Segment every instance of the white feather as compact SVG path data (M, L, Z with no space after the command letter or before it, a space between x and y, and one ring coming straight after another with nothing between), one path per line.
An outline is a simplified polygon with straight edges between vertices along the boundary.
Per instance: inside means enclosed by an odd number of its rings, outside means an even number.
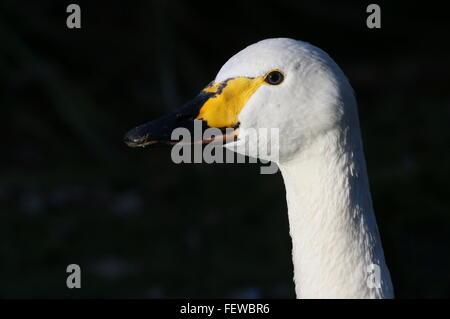
M277 86L263 85L251 97L239 116L241 141L249 129L268 128L279 128L279 157L277 161L286 185L290 231L293 247L294 279L298 298L393 298L393 291L389 271L386 265L372 205L359 127L356 103L351 86L343 73L333 60L323 51L305 42L282 38L265 40L249 46L231 58L222 68L216 77L216 81L222 81L232 77L259 77L274 69L281 70L285 76L284 82ZM367 282L369 276L368 268L373 264L380 266L380 288L372 288ZM246 153L246 149L237 147L238 152ZM226 146L232 148L240 144L237 142Z

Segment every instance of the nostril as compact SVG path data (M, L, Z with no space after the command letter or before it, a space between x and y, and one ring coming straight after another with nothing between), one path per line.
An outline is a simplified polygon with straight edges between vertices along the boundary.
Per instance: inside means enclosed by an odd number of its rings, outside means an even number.
M177 115L176 113L176 118L177 122L188 121L194 120L194 116L191 114L186 114L178 113Z

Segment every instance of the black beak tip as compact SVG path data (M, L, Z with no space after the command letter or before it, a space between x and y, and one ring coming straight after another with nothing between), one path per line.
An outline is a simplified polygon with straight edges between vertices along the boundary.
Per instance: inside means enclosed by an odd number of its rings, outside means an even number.
M127 146L132 147L139 147L145 145L148 139L148 135L145 135L139 134L138 130L135 128L126 133L123 139L124 142Z

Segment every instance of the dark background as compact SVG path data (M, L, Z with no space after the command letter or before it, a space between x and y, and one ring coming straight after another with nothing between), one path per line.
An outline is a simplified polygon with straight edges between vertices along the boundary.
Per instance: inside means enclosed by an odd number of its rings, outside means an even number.
M169 150L133 150L122 144L122 136L130 128L180 106L210 82L227 59L248 45L265 38L290 37L310 42L328 52L347 74L357 94L373 199L388 265L390 269L397 297L450 297L450 291L450 201L449 194L450 158L449 25L448 10L438 3L419 1L381 2L382 30L370 30L365 26L367 2L341 1L210 1L206 3L165 1L74 1L82 6L82 30L66 28L66 1L17 1L7 0L0 3L0 126L2 151L0 161L0 298L88 297L149 298L182 297L294 297L294 292L284 186L280 175L259 175L259 164L173 164ZM66 266L72 263L80 264L82 271L82 289L66 289Z

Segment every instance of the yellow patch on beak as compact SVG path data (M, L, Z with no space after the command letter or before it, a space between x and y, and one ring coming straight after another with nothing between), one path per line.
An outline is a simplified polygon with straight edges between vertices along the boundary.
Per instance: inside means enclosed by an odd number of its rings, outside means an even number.
M200 119L206 121L208 126L218 128L235 127L238 122L238 116L241 111L249 99L264 82L264 77L252 78L238 77L240 78L233 78L221 83L214 83L204 89L203 92L208 93L214 93L214 95L206 101L204 105L202 106L196 119Z

